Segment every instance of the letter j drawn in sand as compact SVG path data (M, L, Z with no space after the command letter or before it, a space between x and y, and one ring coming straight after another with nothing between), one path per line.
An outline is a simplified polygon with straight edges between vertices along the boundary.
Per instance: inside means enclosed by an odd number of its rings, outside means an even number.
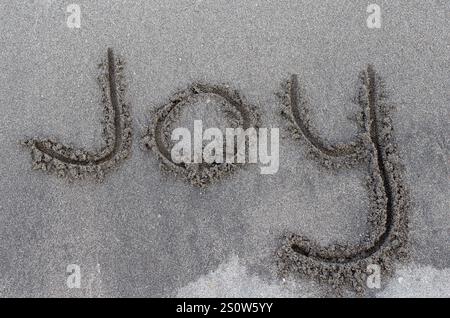
M36 138L27 140L21 143L30 148L33 162L33 169L51 172L69 180L78 179L89 176L102 180L105 172L111 169L129 157L131 151L132 135L131 118L129 107L125 101L125 87L123 83L123 61L119 58L115 58L112 49L108 49L107 60L100 63L101 74L98 79L102 94L101 103L103 105L104 119L103 131L105 146L96 152L87 151L82 149L76 149L62 144L52 139L40 139Z

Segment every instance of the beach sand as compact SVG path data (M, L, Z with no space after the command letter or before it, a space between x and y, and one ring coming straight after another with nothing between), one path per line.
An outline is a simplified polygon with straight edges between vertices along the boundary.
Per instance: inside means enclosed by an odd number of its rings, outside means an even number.
M281 115L282 101L276 96L293 73L300 77L309 100L312 125L330 143L353 141L358 126L353 119L359 108L355 100L359 74L371 63L385 83L388 104L393 105L392 121L401 162L405 168L404 182L410 192L408 260L394 265L393 275L383 278L382 290L368 290L366 297L450 296L450 220L449 215L450 137L450 3L446 1L377 1L382 9L382 29L367 28L366 2L295 0L265 1L186 0L156 1L77 1L81 9L81 28L72 30L66 26L66 5L53 0L0 1L0 102L2 113L0 121L0 297L101 297L234 296L306 297L335 295L326 284L318 283L308 276L280 278L276 255L286 231L305 235L324 246L332 243L357 244L368 231L367 220L369 204L365 182L367 171L364 165L330 172L307 155L308 149L289 132ZM196 187L171 173L161 171L159 158L152 151L144 151L139 143L157 108L168 103L171 96L197 82L231 86L259 111L261 127L280 127L280 169L276 175L261 176L259 166L247 165L203 188ZM92 179L69 181L31 168L30 151L19 143L25 139L54 137L62 143L93 151L103 146L101 92L97 82L98 64L105 60L108 47L124 60L125 98L131 109L133 133L131 156L106 174L102 183ZM76 263L81 269L81 288L67 288L67 265Z

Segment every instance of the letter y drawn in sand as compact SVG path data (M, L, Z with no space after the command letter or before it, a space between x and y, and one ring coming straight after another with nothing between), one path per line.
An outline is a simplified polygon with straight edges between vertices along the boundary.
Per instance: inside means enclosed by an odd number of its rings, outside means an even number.
M358 291L364 291L367 265L378 264L386 272L391 272L393 261L406 256L408 222L407 218L408 202L408 193L403 183L402 176L403 168L400 161L394 139L390 108L386 106L382 83L371 65L361 73L358 103L362 109L358 119L361 131L356 141L345 145L329 145L321 139L310 125L308 118L307 103L297 76L293 75L287 85L284 97L284 114L290 122L295 133L304 139L314 157L321 161L328 168L350 167L362 162L367 163L369 173L367 181L370 203L368 222L369 233L356 245L347 245L335 244L323 247L305 237L295 234L286 235L278 252L281 274L298 273L316 278L320 281L327 282L337 288L346 285L351 285Z

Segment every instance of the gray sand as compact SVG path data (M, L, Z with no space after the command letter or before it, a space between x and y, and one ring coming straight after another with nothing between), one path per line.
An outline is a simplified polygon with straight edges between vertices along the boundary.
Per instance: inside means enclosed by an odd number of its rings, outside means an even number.
M179 92L170 98L170 102L152 113L153 120L142 135L141 143L144 149L152 150L156 156L160 159L163 170L182 177L194 186L203 187L221 179L226 175L234 171L240 164L223 162L203 163L177 163L172 160L170 150L175 145L171 139L172 131L179 127L188 128L192 136L194 120L202 120L202 129L219 128L223 132L228 128L241 128L245 130L251 128L255 129L258 125L259 116L254 106L248 105L240 94L227 86L222 86L195 83L190 87ZM221 140L226 147L227 140ZM236 152L230 154L236 159ZM216 109L211 109L214 104ZM207 109L209 114L205 116Z
M276 255L286 232L301 234L324 246L335 243L355 245L370 231L367 225L369 202L365 180L368 172L362 166L330 172L309 156L305 144L292 138L280 113L282 101L275 95L291 74L299 74L309 101L311 122L319 135L331 144L351 142L358 131L354 117L360 107L355 101L358 75L370 62L384 81L389 103L395 106L392 117L398 151L405 169L404 178L410 192L409 257L405 264L394 264L392 276L384 278L382 291L368 291L366 296L449 296L450 236L449 138L450 134L450 26L448 1L379 1L383 11L383 28L377 31L366 27L366 5L356 1L193 1L78 1L82 11L81 29L69 29L66 25L65 5L52 0L23 2L0 1L0 104L2 108L0 139L2 146L0 172L0 296L21 296L101 297L106 296L321 296L330 294L327 284L317 283L307 277L280 278ZM204 188L195 187L169 173L161 173L159 158L152 152L140 150L139 137L153 120L152 114L175 94L196 82L218 85L228 84L259 110L261 127L281 127L280 171L274 176L261 176L257 166L248 165ZM108 46L124 59L125 98L130 105L134 135L131 156L109 171L101 183L90 179L69 181L41 171L33 171L31 153L18 142L30 138L44 139L52 136L65 145L94 152L104 146L102 93L97 84L98 64L105 59ZM67 289L67 264L79 264L82 274L81 289Z

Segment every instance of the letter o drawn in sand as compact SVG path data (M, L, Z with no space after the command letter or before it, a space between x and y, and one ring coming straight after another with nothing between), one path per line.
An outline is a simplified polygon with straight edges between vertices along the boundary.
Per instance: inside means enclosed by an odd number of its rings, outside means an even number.
M125 101L125 88L122 75L123 63L120 58L115 58L113 50L109 48L107 52L107 60L98 65L102 72L98 78L102 93L101 102L103 106L104 119L103 126L103 134L106 145L97 152L93 152L66 146L53 139L30 139L21 143L30 148L33 162L33 169L47 171L55 174L60 177L72 180L91 176L102 181L105 173L129 157L131 151L132 135L131 117L129 107Z
M283 102L284 106L283 114L290 122L292 131L307 144L311 154L327 167L336 169L343 166L353 166L361 162L366 164L368 168L367 184L370 202L368 220L369 233L355 246L336 244L323 247L307 238L296 234L287 234L278 253L280 270L283 276L292 273L298 273L315 278L338 289L345 285L353 286L356 291L363 293L367 275L366 268L372 264L378 264L385 273L391 273L394 260L404 258L406 254L408 223L407 215L408 205L408 193L402 180L403 168L399 158L394 138L390 109L386 104L382 83L371 65L361 73L358 100L361 111L358 120L361 131L356 141L346 145L330 145L320 138L311 126L308 117L307 102L297 76L293 75L287 84Z
M172 132L171 127L176 122L179 115L183 108L192 106L192 104L200 99L211 98L221 101L223 115L235 125L245 130L249 128L257 128L259 118L254 107L247 104L238 92L230 89L226 86L219 86L197 83L186 89L177 93L171 98L169 103L157 109L153 117L153 121L143 134L142 139L142 146L147 149L152 150L158 157L162 163L161 168L165 171L169 171L181 176L190 183L196 186L203 187L233 171L238 164L234 162L212 163L177 163L172 160L171 151L169 145L169 141Z

